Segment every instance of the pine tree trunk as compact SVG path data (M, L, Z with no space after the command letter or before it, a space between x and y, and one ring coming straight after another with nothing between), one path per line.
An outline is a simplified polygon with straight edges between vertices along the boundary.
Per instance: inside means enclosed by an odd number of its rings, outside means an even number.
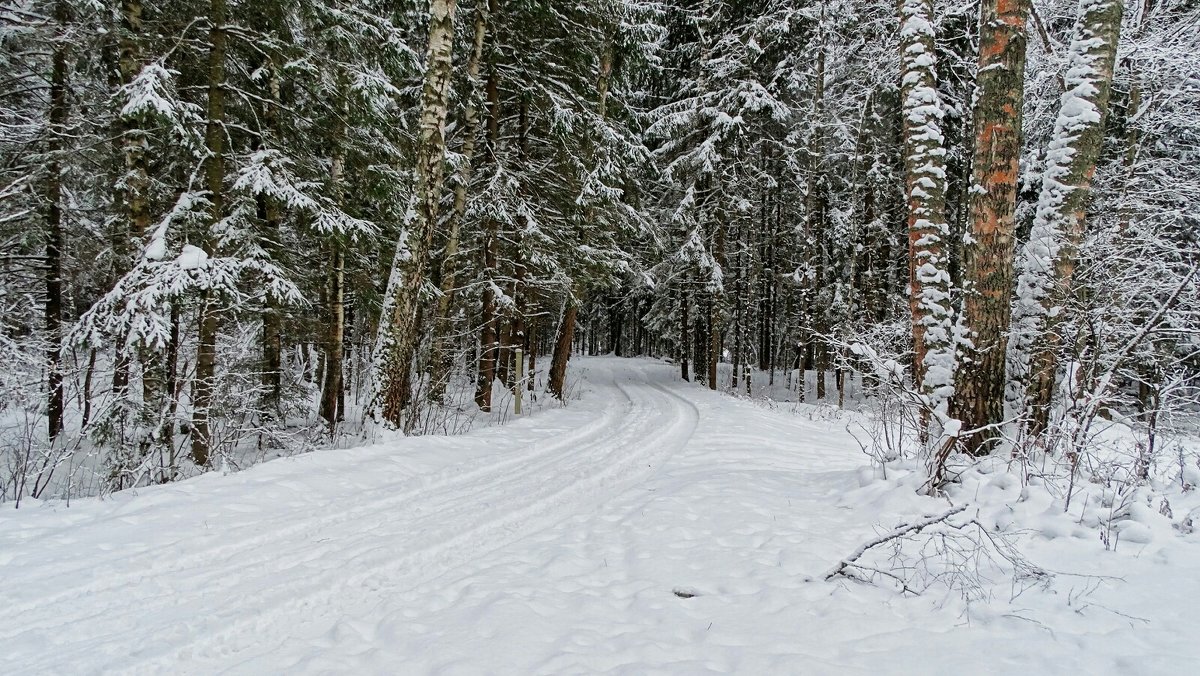
M718 385L718 364L722 356L723 343L721 325L721 312L724 295L723 291L712 291L709 298L708 335L708 383L709 389L716 390ZM726 218L723 214L718 220L715 235L714 259L719 271L723 272L727 265L725 253L726 245L726 231L725 224Z
M498 361L500 320L496 311L493 286L497 276L498 223L493 218L484 217L483 266L483 289L481 295L481 312L480 355L475 397L476 405L484 412L491 412L492 392ZM501 106L499 88L499 77L496 64L491 64L486 87L486 92L489 110L486 148L488 160L494 165L498 162L497 156L499 139Z
M985 453L999 437L999 424L1004 420L1005 364L1004 334L1010 325L1015 231L1015 211L1018 187L1024 76L1029 0L983 0L980 16L980 41L974 127L973 187L969 192L969 225L964 250L964 282L963 325L970 343L959 350L967 356L957 373L953 412L967 430L993 426L987 433L973 435L963 440L969 453Z
M180 312L178 303L172 302L170 312L170 322L171 330L166 350L164 369L164 385L163 389L165 400L164 411L160 420L158 434L159 442L171 449L171 469L175 467L175 453L173 439L175 432L175 421L180 393L178 372L180 333Z
M492 283L496 276L498 227L494 220L489 218L485 220L486 233L483 246L484 262L484 282L482 296L480 347L481 353L475 399L477 405L481 411L490 412L493 386L496 375L499 356L498 340L500 331L500 320L495 305L495 296Z
M690 348L689 325L689 301L684 284L681 283L678 295L680 329L679 350L679 361L681 369L681 376L684 381L690 381L688 353Z
M507 349L505 358L508 365L505 382L514 393L517 386L518 370L516 362L516 350L521 349L524 344L526 336L524 318L525 313L524 302L523 267L518 254L514 263L514 280L511 286L512 300L513 304L508 325L509 330L506 342Z
M97 348L90 348L88 351L88 358L81 397L81 406L82 410L81 421L81 428L86 430L91 420L92 395L94 372L95 374Z
M517 350L523 349L526 339L525 317L526 311L525 267L523 245L524 226L519 226L511 236L513 247L511 258L513 271L510 289L511 302L505 362L508 366L505 381L514 393L520 385L518 381L520 369L517 363ZM523 96L518 109L517 166L527 166L527 148L529 129L528 100Z
M343 373L345 329L345 247L336 235L330 239L331 252L326 297L328 320L325 343L324 369L319 414L327 423L331 438L336 434L337 424L344 416L344 392ZM345 117L349 114L347 101L344 95L344 83L339 83L340 111L332 136L333 146L330 167L330 188L336 204L341 207L343 175L345 168Z
M838 405L839 409L844 408L845 400L846 375L847 371L843 368L838 368L836 371L836 386L838 394Z
M281 416L283 380L283 313L278 299L268 293L262 318L262 383L264 388L263 409L276 416ZM268 72L268 97L263 106L263 133L276 133L278 108L281 104L281 87L277 65L272 60L265 64ZM274 251L279 248L281 219L279 206L272 199L260 194L258 198L259 218L263 221L265 246Z
M453 361L451 335L452 331L451 312L456 294L457 277L456 270L462 219L465 213L472 172L479 122L479 111L476 101L479 91L479 77L490 16L498 10L498 0L479 0L475 10L472 49L467 64L468 91L463 113L464 126L460 165L454 192L453 208L449 217L447 242L442 256L440 294L438 299L432 344L433 353L430 360L430 379L429 400L442 404Z
M214 253L215 235L212 231L222 216L224 201L224 153L225 121L224 90L226 47L226 0L210 0L210 45L207 88L208 92L207 118L205 139L208 156L205 163L205 178L210 204L208 230L201 239L201 246L210 256ZM209 415L216 361L216 341L219 328L219 300L213 290L204 293L198 320L197 354L192 393L191 451L193 460L198 466L206 466L210 463L211 443Z
M116 251L118 276L131 267L151 220L149 201L148 144L140 120L130 117L122 117L119 124L124 168L120 198L125 208L125 215L128 220L127 229L118 233L119 245ZM118 67L121 85L129 86L141 71L142 2L138 0L121 0L121 31L118 41L119 58ZM138 348L138 357L142 365L142 397L145 414L154 419L161 413L161 361L153 351L143 346ZM124 393L128 384L129 358L120 350L116 360L114 374L114 389ZM139 441L143 446L143 452L147 451L150 439L144 438Z
M826 353L823 345L817 345L814 340L813 348L814 354L814 362L816 394L816 402L819 403L825 400L827 396L826 368L827 364Z
M562 389L570 356L570 349L559 349L558 345L565 345L569 348L571 337L574 333L578 310L575 289L568 289L567 307L559 328L559 336L556 342L556 348L552 356L550 371L550 383L557 383L557 389L550 390L562 401ZM607 111L607 99L612 71L614 54L611 39L605 43L601 58L597 82L598 102L598 112L601 120L605 120ZM594 212L589 211L588 218L589 222L594 221Z
M564 400L566 367L572 347L576 320L578 312L578 305L571 299L567 299L562 320L559 325L552 357L552 362L549 376L548 391L560 401Z
M403 425L403 410L409 404L411 370L418 343L419 300L425 277L434 229L437 225L445 156L445 123L447 115L453 51L454 19L458 0L432 0L429 11L428 47L422 98L416 173L417 177L415 214L397 248L384 305L385 322L381 325L378 355L382 358L376 370L379 386L375 404L385 423L397 430Z
M344 251L339 241L333 241L330 264L329 287L327 295L328 302L329 320L326 339L325 366L319 415L327 422L331 437L336 433L337 424L342 416L343 368L345 322L344 291ZM335 167L339 163L335 159Z
M64 394L61 358L62 332L62 251L63 244L62 213L63 190L62 185L62 157L68 111L67 90L67 43L56 39L53 48L49 116L49 132L46 195L45 289L46 297L44 312L48 392L47 407L48 437L53 441L63 429ZM54 7L54 19L59 31L65 33L69 16L68 0L56 0Z
M1101 149L1124 4L1119 0L1080 0L1073 36L1069 49L1064 95L1049 147L1032 231L1023 251L1008 363L1009 381L1007 395L1012 413L1019 415L1031 414L1030 436L1040 435L1048 425L1061 341L1058 328L1066 320L1064 304L1070 293L1077 254L1084 233L1087 199Z
M548 391L561 401L565 394L566 367L569 359L574 337L575 328L578 312L578 305L573 296L569 296L566 300L562 319L559 324L555 345L552 355L549 376Z
M745 270L745 262L743 258L738 277L736 278L734 296L736 300L733 310L733 347L731 363L732 369L730 383L731 390L736 394L738 390L739 371L742 363L743 337L743 309L748 301L742 291L743 285L741 275Z
M936 84L932 0L903 0L901 7L902 110L909 255L910 310L912 318L914 354L914 380L932 410L944 410L953 389L954 352L948 275L944 250L949 231L945 215L946 176L945 167L946 152L940 127L943 111Z

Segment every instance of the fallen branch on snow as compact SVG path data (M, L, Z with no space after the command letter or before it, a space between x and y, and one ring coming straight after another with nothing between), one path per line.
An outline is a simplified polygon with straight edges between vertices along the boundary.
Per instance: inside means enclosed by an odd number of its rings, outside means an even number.
M827 580L844 573L847 567L859 567L854 563L869 550L877 546L912 533L916 533L932 525L945 521L951 517L964 511L967 506L958 506L940 515L927 518L918 522L903 525L862 544L850 555L844 558L822 577ZM870 570L880 572L875 569Z
M882 578L892 580L902 593L918 595L936 585L959 592L967 602L990 597L997 581L1004 577L1011 578L1010 593L1014 599L1028 589L1049 584L1053 576L1024 557L1007 534L990 532L978 519L968 517L964 520L951 518L968 510L966 505L895 528L864 543L825 574L825 581L837 576L871 584ZM891 551L882 561L868 560L868 554L886 547Z

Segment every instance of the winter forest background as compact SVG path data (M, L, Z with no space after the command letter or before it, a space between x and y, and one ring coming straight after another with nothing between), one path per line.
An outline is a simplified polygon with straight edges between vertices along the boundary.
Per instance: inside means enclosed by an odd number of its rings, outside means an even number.
M1122 420L1135 434L1114 463L1135 480L1159 466L1186 463L1159 439L1190 429L1200 371L1200 7L1196 0L902 0L579 0L291 0L5 0L0 15L0 500L94 495L323 447L352 445L388 431L448 434L511 402L513 389L543 403L571 398L570 353L668 357L686 378L747 397L772 392L875 412L880 455L915 454L936 491L950 457L1002 453L1029 463L1048 455L1086 463L1098 419Z

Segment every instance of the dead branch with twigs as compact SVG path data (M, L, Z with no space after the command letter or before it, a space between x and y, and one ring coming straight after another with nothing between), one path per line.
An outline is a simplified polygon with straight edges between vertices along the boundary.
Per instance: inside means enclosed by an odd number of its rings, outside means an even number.
M990 531L976 517L958 521L954 518L966 512L968 506L958 505L942 513L900 525L863 543L823 575L824 581L840 577L871 584L888 579L903 594L918 595L935 586L959 592L968 602L988 597L987 587L996 572L1012 578L1014 598L1031 586L1048 583L1053 576L1024 557L1008 536ZM884 561L876 563L867 560L868 554L891 548Z

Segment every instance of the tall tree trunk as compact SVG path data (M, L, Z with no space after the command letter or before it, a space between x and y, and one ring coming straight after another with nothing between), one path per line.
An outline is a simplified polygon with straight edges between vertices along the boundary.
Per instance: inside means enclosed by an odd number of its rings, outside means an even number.
M69 18L68 0L56 0L54 7L54 18L59 34L53 45L49 116L49 130L46 195L45 289L46 297L44 311L48 392L47 407L48 435L52 442L63 429L64 394L61 358L62 334L62 254L63 240L62 217L62 157L68 112L67 89L67 44L64 38Z
M1059 328L1066 318L1064 303L1070 294L1078 248L1084 235L1086 204L1102 143L1123 9L1122 0L1080 0L1068 58L1064 92L1049 149L1030 239L1023 248L1012 335L1009 346L1009 382L1007 395L1012 412L1017 415L1032 414L1029 432L1033 437L1043 432L1048 424L1061 343Z
M818 342L814 339L812 343L814 355L814 360L815 382L816 391L815 395L817 404L823 401L827 398L827 383L826 379L827 355L824 344Z
M579 306L568 298L564 310L563 317L560 323L553 352L551 369L549 375L548 391L561 401L565 396L565 379L566 371L565 367L572 348L576 320ZM557 367L560 363L564 365L562 368Z
M910 308L912 319L914 354L914 380L931 409L945 412L947 400L953 391L954 351L948 275L944 253L945 241L949 234L945 213L946 175L945 166L946 152L940 126L944 111L937 91L932 6L932 0L903 0L901 7L902 110L909 259Z
M565 382L566 371L571 352L569 348L574 331L578 313L576 289L567 289L567 306L558 330L559 336L556 342L556 347L551 359L550 373L551 393L561 400L563 395L562 387ZM601 120L606 120L607 101L613 64L614 48L611 40L607 40L601 55L599 72L597 81L598 103L598 112ZM589 222L594 221L594 213L589 209L588 218ZM566 349L558 349L565 344Z
M963 278L965 291L962 322L968 342L959 349L965 360L957 370L953 412L967 430L993 426L985 433L973 435L963 440L969 453L985 453L999 437L999 425L1004 419L1004 395L1006 383L1004 334L1011 321L1016 200L1018 189L1024 77L1029 0L983 0L980 12L980 41L974 126L973 188L969 192L968 236L965 240Z
M173 439L175 432L175 421L180 393L178 373L180 334L180 311L178 302L172 302L170 310L170 323L171 329L166 351L164 369L164 385L163 389L165 400L164 411L160 421L158 435L159 441L170 449L171 457L171 469L175 467L175 453Z
M717 380L718 364L721 357L721 349L722 345L720 321L720 303L717 296L714 294L709 300L708 327L708 346L707 376L709 389L716 390L718 385Z
M89 348L88 353L88 358L83 386L83 390L81 394L81 407L82 411L81 420L81 428L86 430L91 420L91 416L93 380L96 366L96 348Z
M345 251L343 242L335 235L330 239L331 254L326 297L328 318L325 346L324 370L319 414L327 422L331 438L336 433L337 424L343 417L343 374L345 323ZM339 83L340 111L333 135L333 148L330 173L330 190L338 207L342 202L342 184L345 165L345 118L349 112L342 85Z
M708 357L707 368L709 389L716 390L718 385L717 379L718 365L722 356L723 340L721 322L722 306L725 294L723 287L710 293L708 313ZM717 271L723 280L724 271L727 267L726 254L726 218L723 214L718 220L716 226L713 256Z
M283 313L279 299L268 293L262 317L262 383L265 391L263 408L276 416L281 415L283 376ZM272 58L266 63L268 82L268 96L263 105L263 134L273 134L277 132L278 109L281 104L281 86L278 67ZM281 219L280 208L272 198L260 194L258 198L259 217L264 225L264 239L269 251L277 251L280 247L280 233Z
M525 267L523 245L523 235L524 227L519 227L511 236L513 247L511 255L513 274L510 290L511 299L509 322L509 331L506 342L506 349L504 357L506 366L505 381L515 395L521 370L516 361L516 351L524 347L526 339L525 317L526 313ZM518 111L517 165L527 166L527 148L529 129L528 98L522 97Z
M416 171L417 177L415 213L397 247L384 304L384 322L381 326L378 353L381 357L375 374L379 382L376 406L384 421L398 430L403 423L403 411L409 402L411 369L418 343L418 305L427 267L433 232L437 225L445 156L445 129L452 64L454 21L458 0L432 0L429 11L428 47L422 98Z
M319 415L327 422L331 436L335 434L338 421L342 418L343 366L345 322L344 289L344 267L345 263L344 250L340 242L335 240L332 244L328 290L327 294L329 318L326 340L325 365Z
M494 288L491 282L495 277L497 262L497 225L494 220L489 218L485 224L486 232L483 246L485 282L483 286L482 297L480 345L481 352L475 399L477 405L481 411L490 412L493 386L496 374L499 357L499 347L500 319L496 309Z
M681 376L684 381L690 381L688 352L690 348L689 323L690 321L688 308L689 300L686 289L686 278L681 284L678 295L680 330L679 347L679 361L681 369Z
M449 374L453 364L451 311L456 293L457 278L456 271L461 224L465 212L469 187L473 169L473 161L479 124L479 111L476 99L479 94L479 77L490 15L497 10L498 0L480 0L476 3L472 49L467 64L468 91L463 112L464 126L460 165L455 185L453 208L449 217L447 241L441 263L441 281L432 341L433 353L430 360L430 373L429 400L439 403L443 402Z
M125 209L127 228L117 234L118 241L115 252L118 277L131 268L151 220L149 204L148 146L141 120L136 116L122 116L119 121L120 143L124 164L124 174L120 182L119 198ZM142 0L121 0L121 29L118 40L118 68L120 81L123 86L129 86L141 71ZM146 415L155 419L159 413L162 363L153 350L143 346L138 349L139 359L142 363L142 398ZM129 357L119 348L114 367L114 391L124 392L128 386ZM144 452L150 440L144 437L140 442Z
M210 209L207 230L201 238L201 246L210 256L214 254L216 237L213 230L222 216L224 200L224 145L225 129L224 88L227 33L226 29L227 9L226 0L210 0L210 45L207 88L208 96L206 133L205 137L207 153L205 168L206 187L209 193ZM209 415L216 361L216 341L219 328L219 300L213 290L207 290L204 295L199 313L196 363L192 391L191 451L194 462L201 467L210 463L211 443Z
M481 310L480 357L475 396L476 405L484 412L491 412L492 391L496 373L499 354L499 317L496 311L494 288L497 272L498 224L494 218L486 217L484 221L483 264L483 288L481 296ZM486 88L489 110L487 141L486 151L489 159L494 166L498 159L500 111L499 76L494 63L489 72Z

